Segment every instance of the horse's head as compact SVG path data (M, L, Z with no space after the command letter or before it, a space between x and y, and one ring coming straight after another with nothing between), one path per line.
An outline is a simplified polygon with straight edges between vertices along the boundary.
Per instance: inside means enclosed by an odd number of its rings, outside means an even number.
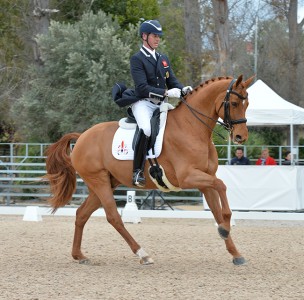
M233 142L240 144L244 142L248 139L248 130L246 124L247 120L245 116L245 113L248 106L248 96L247 89L253 80L254 76L243 82L242 81L243 76L241 75L236 79L232 80L227 88L226 93L224 100L222 94L216 99L216 110L219 116L224 121L224 125L231 133L231 138Z

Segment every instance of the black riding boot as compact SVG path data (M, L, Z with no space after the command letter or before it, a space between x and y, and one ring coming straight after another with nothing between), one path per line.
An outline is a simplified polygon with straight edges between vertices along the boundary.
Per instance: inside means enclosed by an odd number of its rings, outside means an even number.
M138 132L137 138L134 149L133 173L133 185L136 186L140 187L144 187L146 182L144 174L144 168L146 159L148 142L149 138L144 133L142 129Z

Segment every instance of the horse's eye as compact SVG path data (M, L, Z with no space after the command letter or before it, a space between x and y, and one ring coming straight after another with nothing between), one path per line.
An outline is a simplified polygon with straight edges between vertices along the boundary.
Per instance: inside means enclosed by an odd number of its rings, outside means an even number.
M238 105L238 103L236 102L231 102L231 104L233 107L237 107Z

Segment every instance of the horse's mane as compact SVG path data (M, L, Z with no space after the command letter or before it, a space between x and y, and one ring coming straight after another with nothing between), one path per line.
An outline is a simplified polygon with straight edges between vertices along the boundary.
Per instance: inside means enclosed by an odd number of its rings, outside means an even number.
M221 76L217 77L214 78L210 79L209 79L203 82L199 85L194 88L189 94L184 97L184 99L187 99L188 96L193 93L196 92L201 89L215 82L222 80L232 79L232 77L228 76ZM181 100L177 103L176 107L178 107L181 103L182 102Z

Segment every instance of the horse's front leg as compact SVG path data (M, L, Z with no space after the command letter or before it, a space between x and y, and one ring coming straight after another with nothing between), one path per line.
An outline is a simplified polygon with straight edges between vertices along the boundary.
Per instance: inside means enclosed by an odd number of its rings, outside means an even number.
M246 262L235 246L230 233L230 222L232 213L229 207L228 202L221 207L219 199L219 193L215 189L211 188L206 188L201 191L204 195L210 209L213 214L216 221L218 225L218 231L221 237L225 240L226 248L233 257L233 263L236 265L240 265ZM227 200L227 196L226 199Z
M77 210L76 212L76 216L74 236L73 242L72 253L73 258L83 264L88 264L90 263L89 259L85 256L83 254L81 250L81 246L84 226L94 211L96 211L101 205L99 198L91 191L90 190L89 195L87 198Z
M227 239L230 231L232 213L228 202L226 191L227 190L226 186L223 182L223 181L215 177L214 180L214 190L217 194L217 199L221 200L220 201L221 207L222 220L219 224L219 232L221 236L223 239Z
M220 235L224 240L227 239L230 231L230 227L229 223L225 222L225 219L229 221L229 215L223 213L223 210L221 206L218 192L214 189L210 188L206 188L201 190L201 191L204 195L210 209L214 217L216 222L219 226L219 230L218 230ZM231 215L231 210L230 212L230 217Z
M197 188L206 195L206 199L212 199L207 201L209 206L211 210L214 215L216 221L219 225L219 233L223 239L227 239L230 231L231 210L230 210L226 193L226 187L222 180L218 179L215 175L210 175L197 169L193 169L185 173L180 176L182 178L180 187L184 188Z

